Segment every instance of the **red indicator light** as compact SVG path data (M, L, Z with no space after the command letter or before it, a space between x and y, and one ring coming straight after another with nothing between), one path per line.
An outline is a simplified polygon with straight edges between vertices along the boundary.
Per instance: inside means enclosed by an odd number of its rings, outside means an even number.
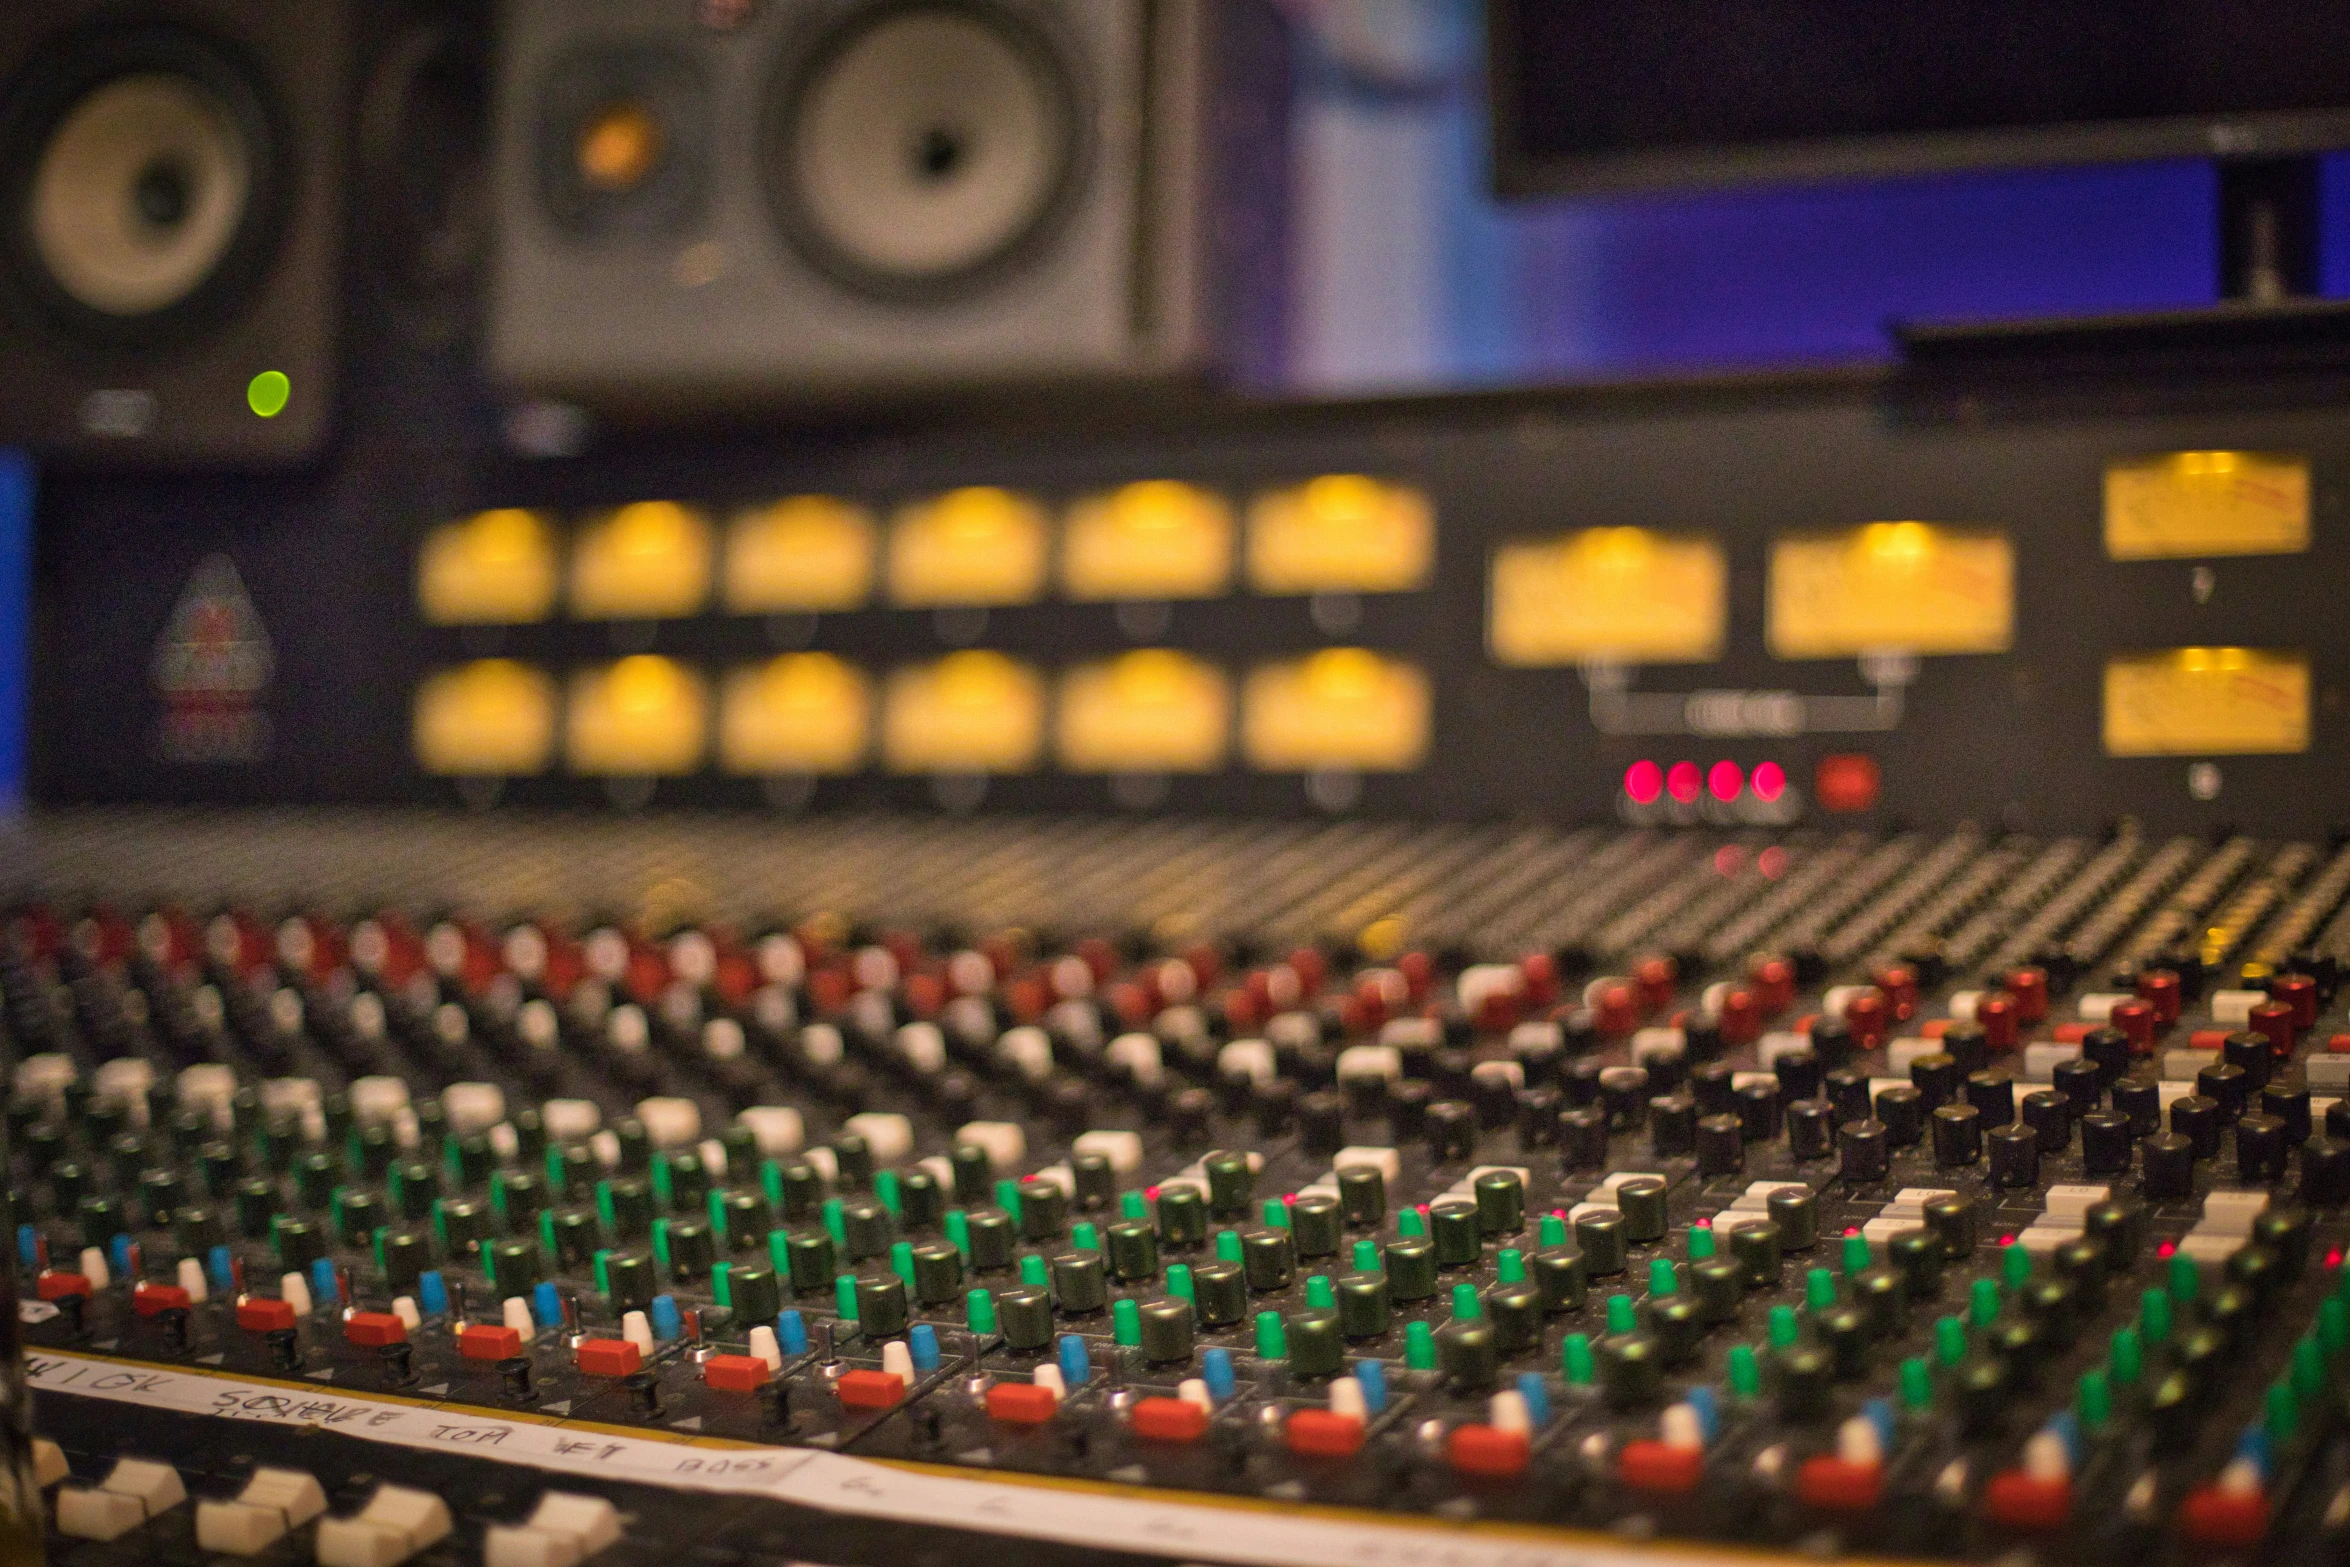
M1864 754L1840 754L1821 758L1815 776L1815 795L1824 810L1841 813L1858 813L1873 809L1877 803L1880 789L1880 771L1874 759Z
M1698 798L1702 784L1701 771L1695 762L1681 761L1673 764L1666 774L1666 789L1674 801L1684 804L1692 803Z
M1784 874L1787 868L1788 856L1784 848L1774 845L1765 848L1757 857L1757 870L1767 879L1775 880Z
M1707 788L1717 800L1726 803L1735 801L1743 791L1745 784L1744 772L1734 761L1722 760L1714 763L1707 773Z
M1758 799L1766 803L1774 803L1783 796L1786 786L1786 775L1782 766L1776 762L1766 761L1755 766L1749 781L1753 792Z
M1635 762L1628 767L1624 776L1623 786L1626 794L1636 805L1652 805L1661 795L1664 780L1662 770L1655 761L1644 759Z
M1734 875L1744 866L1746 852L1738 845L1722 845L1715 851L1713 862L1716 873L1726 877Z

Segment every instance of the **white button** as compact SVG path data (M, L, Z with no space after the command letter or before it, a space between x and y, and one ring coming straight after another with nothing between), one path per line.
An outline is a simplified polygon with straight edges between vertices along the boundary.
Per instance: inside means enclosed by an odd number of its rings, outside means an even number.
M441 1094L441 1102L450 1131L461 1136L485 1131L505 1118L505 1104L503 1092L497 1085L484 1082L460 1082L450 1084Z
M583 1140L593 1135L601 1124L601 1109L592 1101L574 1098L558 1098L545 1101L541 1107L542 1125L550 1141L559 1145Z
M960 1127L954 1135L955 1143L977 1146L986 1153L992 1168L1000 1173L1011 1172L1024 1161L1026 1152L1025 1132L1017 1122L975 1121Z
M1654 1061L1675 1059L1686 1053L1685 1033L1679 1028L1651 1027L1637 1030L1632 1036L1630 1047L1633 1063L1644 1066Z
M1524 1087L1524 1067L1519 1061L1512 1059L1478 1062L1471 1070L1472 1079L1482 1082L1498 1080L1505 1083L1514 1092Z
M1031 1026L1010 1029L997 1040L996 1051L999 1058L1031 1081L1038 1081L1050 1075L1053 1067L1053 1055L1050 1037L1043 1029Z
M2092 992L2081 996L2077 1004L2078 1016L2084 1020L2102 1023L2109 1022L2113 1008L2125 1000L2133 999L2125 993Z
M60 1446L52 1440L35 1437L33 1445L33 1456L37 1485L44 1489L65 1479L69 1473L69 1466Z
M2210 997L2211 1014L2216 1023L2239 1026L2248 1022L2250 1010L2268 1001L2268 995L2260 990L2216 990Z
M798 1151L805 1141L805 1126L801 1112L789 1106L752 1106L741 1111L736 1119L750 1130L762 1157L780 1159Z
M1342 1148L1333 1158L1332 1166L1335 1171L1358 1165L1367 1165L1378 1169L1385 1183L1391 1186L1400 1179L1400 1154L1395 1148L1372 1146L1350 1146Z
M1223 1047L1218 1054L1218 1071L1221 1078L1245 1077L1256 1083L1270 1082L1277 1074L1273 1048L1266 1040L1259 1038L1233 1040Z
M943 1070L946 1060L946 1044L944 1034L936 1024L922 1021L908 1023L899 1028L895 1037L896 1047L901 1058L915 1071L924 1075L933 1075Z
M1517 1024L1508 1035L1508 1047L1513 1055L1522 1056L1547 1053L1563 1048L1564 1041L1563 1026L1555 1021L1531 1021Z
M143 1128L147 1123L148 1108L146 1096L155 1079L155 1068L142 1057L126 1056L107 1061L96 1070L94 1081L96 1094L101 1101L120 1104L127 1110L133 1123Z
M867 1112L848 1117L843 1123L843 1129L864 1139L877 1166L895 1166L910 1156L914 1142L911 1122L905 1115L883 1112Z
M1163 1075L1163 1050L1157 1038L1149 1033L1131 1032L1114 1037L1105 1049L1108 1060L1125 1067L1139 1085L1147 1087L1157 1084Z
M1913 1063L1922 1056L1940 1052L1942 1048L1939 1040L1918 1037L1894 1039L1887 1047L1888 1065L1894 1075L1907 1081Z
M1402 1060L1400 1051L1391 1045L1357 1045L1341 1050L1335 1066L1335 1076L1340 1083L1375 1078L1393 1081L1402 1076Z
M182 1070L177 1079L179 1101L185 1107L205 1110L211 1115L216 1125L225 1130L230 1125L230 1110L236 1087L233 1069L221 1063L202 1063ZM353 1083L353 1107L358 1110L357 1083ZM403 1084L400 1091L404 1103L406 1090Z
M828 1186L836 1184L839 1178L838 1158L831 1146L817 1145L806 1149L802 1157Z
M686 1147L700 1141L701 1117L698 1105L692 1100L674 1096L654 1096L638 1102L634 1110L656 1150Z
M581 1559L580 1548L574 1540L527 1526L492 1525L485 1533L483 1558L485 1567L574 1567Z
M406 1082L396 1077L373 1075L354 1080L349 1086L348 1097L355 1118L364 1126L387 1122L411 1102ZM181 1097L185 1098L184 1084Z
M2032 1082L2052 1082L2054 1068L2063 1062L2080 1058L2082 1048L2079 1043L2045 1042L2028 1045L2025 1052L2025 1077Z
M1139 1133L1125 1130L1091 1130L1078 1135L1072 1142L1072 1153L1078 1156L1097 1155L1106 1161L1114 1173L1121 1175L1131 1174L1140 1167L1143 1151L1143 1142Z
M95 1488L67 1487L58 1492L56 1506L56 1525L61 1535L103 1541L113 1540L145 1523L145 1512L137 1498Z
M12 1082L15 1097L22 1099L58 1100L79 1074L71 1055L54 1052L44 1052L24 1058L16 1067Z

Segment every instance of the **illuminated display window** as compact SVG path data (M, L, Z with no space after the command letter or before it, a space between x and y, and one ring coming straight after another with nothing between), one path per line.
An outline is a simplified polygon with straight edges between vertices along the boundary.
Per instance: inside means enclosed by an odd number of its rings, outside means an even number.
M444 524L428 534L419 555L417 586L419 608L427 623L449 625L523 624L546 620L553 611L559 585L558 542L554 526L538 512L500 508Z
M1180 652L1147 648L1072 669L1062 678L1057 716L1057 753L1062 769L1082 773L1143 772L1192 773L1211 771L1224 765L1230 745L1231 701L1229 682L1221 670Z
M574 541L569 602L574 617L592 620L673 618L698 613L709 600L714 554L713 530L700 511L670 501L632 503L590 519Z
M1243 748L1248 763L1257 770L1278 772L1336 768L1370 771L1407 770L1419 766L1427 753L1431 720L1431 693L1428 678L1417 666L1358 648L1333 648L1297 660L1259 666L1248 675L1243 698Z
M737 514L728 528L723 569L723 603L733 613L837 612L859 608L871 600L876 570L877 528L865 509L829 496L797 496Z
M650 776L683 774L699 769L707 749L708 703L701 675L667 658L638 654L602 667L580 671L572 679L565 724L567 761L573 772L594 776Z
M1505 545L1495 553L1491 570L1488 637L1490 651L1498 664L1521 667L1570 664L1603 659L1624 662L1692 662L1719 657L1727 620L1727 565L1721 547L1711 539L1679 537L1625 527L1584 530L1555 540Z
M901 509L892 521L887 569L888 596L895 603L906 607L995 606L1031 603L1042 596L1047 578L1049 527L1044 510L1036 500L1004 489L976 487L960 489Z
M1068 511L1063 542L1063 584L1068 597L1079 601L1193 599L1223 594L1231 588L1236 530L1231 506L1216 493L1169 480L1136 482L1077 502Z
M2309 749L2311 684L2308 658L2303 653L2235 647L2188 647L2115 656L2107 662L2103 684L2103 748L2112 756L2207 756L2233 754L2297 754Z
M2311 531L2311 485L2308 459L2294 455L2231 451L2186 451L2122 460L2109 465L2104 476L2104 536L2109 557L2122 560L2294 553L2309 548Z
M1331 475L1257 496L1250 509L1247 563L1250 587L1263 594L1407 591L1425 586L1432 575L1435 544L1434 510L1425 493L1414 487L1359 475Z
M543 773L552 758L556 729L556 691L554 681L542 671L510 660L488 659L437 672L426 679L416 693L413 718L413 747L419 769L440 776L517 776Z
M1771 548L1767 627L1770 652L1789 659L1857 656L1870 653L1971 654L2004 652L2012 645L2014 566L2012 547L2003 533L1949 528L1922 522L1885 522L1833 533L1778 538Z
M1043 750L1045 696L1043 678L1030 666L992 651L967 651L950 655L934 663L897 669L888 676L884 698L883 751L887 767L898 773L1013 773L1034 770Z
M864 764L871 744L871 688L865 673L842 660L825 653L798 653L729 671L722 687L719 752L724 770L739 775L778 774L834 774L855 771Z

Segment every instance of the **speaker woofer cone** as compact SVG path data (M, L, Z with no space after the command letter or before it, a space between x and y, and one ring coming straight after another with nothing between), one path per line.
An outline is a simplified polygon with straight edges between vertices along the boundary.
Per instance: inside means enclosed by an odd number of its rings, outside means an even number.
M223 46L192 32L159 26L101 28L68 35L34 58L0 113L0 182L5 201L5 268L12 295L52 328L92 345L155 348L232 317L265 274L277 240L284 178L273 120L252 70Z
M895 302L952 298L1010 275L1042 249L1076 201L1088 156L1084 92L1067 48L1019 9L975 0L899 0L853 8L784 62L762 140L764 181L775 218L796 250L815 268L855 291Z

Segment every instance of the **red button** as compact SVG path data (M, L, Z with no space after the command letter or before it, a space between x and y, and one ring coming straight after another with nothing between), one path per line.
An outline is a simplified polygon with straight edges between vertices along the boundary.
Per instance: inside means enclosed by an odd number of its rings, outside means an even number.
M1653 1439L1640 1439L1626 1443L1619 1456L1619 1472L1622 1482L1629 1487L1647 1492L1682 1493L1694 1490L1702 1478L1705 1454L1701 1448L1677 1446Z
M2042 1531L2060 1528L2068 1518L2071 1497L2068 1479L2037 1479L2018 1469L1995 1474L1986 1485L1983 1498L1984 1513L1994 1522L2016 1530Z
M2195 1049L2216 1051L2223 1047L2228 1036L2228 1030L2213 1028L2192 1031L2189 1036L2189 1046Z
M1894 964L1878 971L1873 979L1877 987L1886 996L1895 1021L1906 1022L1914 1016L1918 999L1918 982L1915 970L1904 964Z
M2207 1485L2190 1492L2180 1506L2179 1527L2188 1538L2208 1547L2244 1549L2257 1545L2267 1534L2270 1507L2260 1492L2234 1492Z
M1364 1442L1364 1423L1357 1417L1319 1409L1300 1409L1291 1415L1285 1425L1285 1442L1292 1452L1309 1456L1335 1458L1352 1457Z
M1005 1382L990 1386L986 1398L987 1413L993 1419L1013 1424L1038 1425L1049 1421L1057 1411L1059 1400L1052 1388L1032 1383Z
M1634 975L1640 1002L1645 1012L1659 1011L1670 1003L1677 978L1677 966L1671 958L1659 956L1643 960L1637 965Z
M2096 1026L2082 1021L2056 1024L2051 1033L2054 1040L2061 1043L2083 1043Z
M583 1374L617 1377L630 1375L641 1367L642 1355L639 1346L626 1340L604 1339L586 1339L579 1345L576 1358L577 1367Z
M84 1274L65 1272L49 1272L39 1276L36 1286L38 1297L45 1301L54 1301L70 1295L89 1296L93 1293L91 1282Z
M1146 1397L1136 1403L1131 1411L1132 1427L1138 1436L1151 1440L1169 1442L1191 1442L1203 1435L1209 1423L1208 1411L1187 1400L1163 1397Z
M1884 1475L1882 1464L1852 1462L1823 1454L1806 1460L1798 1469L1795 1493L1808 1506L1827 1511L1858 1512L1874 1509L1882 1495Z
M1621 1037L1633 1032L1639 1021L1637 994L1631 984L1613 983L1601 988L1594 1009L1594 1026L1601 1035L1608 1037Z
M1530 1444L1527 1434L1482 1424L1464 1424L1452 1428L1447 1440L1448 1456L1453 1467L1462 1473L1505 1478L1522 1474L1530 1461Z
M755 1392L769 1381L771 1373L767 1363L758 1357L746 1355L714 1355L702 1365L705 1384L714 1390L741 1393Z
M2350 1054L2350 1033L2338 1033L2331 1036L2328 1041L2327 1048L2329 1053L2340 1054Z
M1921 1025L1920 1032L1921 1036L1930 1039L1939 1040L1945 1037L1949 1029L1956 1020L1947 1018L1927 1020Z
M1873 1050L1881 1043L1887 1031L1890 1009L1888 998L1880 991L1871 988L1852 998L1845 1006L1845 1019L1859 1048Z
M464 1328L458 1336L458 1346L464 1359L480 1361L498 1361L520 1355L522 1346L520 1330L500 1324L473 1324Z
M845 1407L871 1409L889 1409L901 1403L905 1394L905 1379L897 1374L870 1370L854 1370L843 1374L836 1385L839 1400Z
M1795 982L1793 965L1784 958L1766 957L1755 960L1749 967L1749 978L1755 989L1758 1001L1767 1015L1776 1016L1793 1003Z
M1821 808L1831 813L1852 813L1870 811L1877 803L1881 779L1877 763L1866 754L1838 754L1823 757L1816 766L1814 795Z
M134 1287L132 1302L135 1313L143 1317L155 1316L166 1310L191 1308L191 1296L186 1289L175 1286L165 1286L141 1282Z
M1754 992L1744 988L1734 988L1723 996L1718 1026L1724 1043L1733 1046L1750 1044L1760 1035L1762 1020L1760 1003Z
M289 1303L279 1299L251 1297L239 1303L236 1309L236 1320L239 1328L253 1332L268 1332L294 1328L297 1320L295 1311Z
M344 1320L345 1338L353 1344L364 1347L379 1347L406 1342L406 1326L399 1317L390 1313L374 1312L356 1312Z

